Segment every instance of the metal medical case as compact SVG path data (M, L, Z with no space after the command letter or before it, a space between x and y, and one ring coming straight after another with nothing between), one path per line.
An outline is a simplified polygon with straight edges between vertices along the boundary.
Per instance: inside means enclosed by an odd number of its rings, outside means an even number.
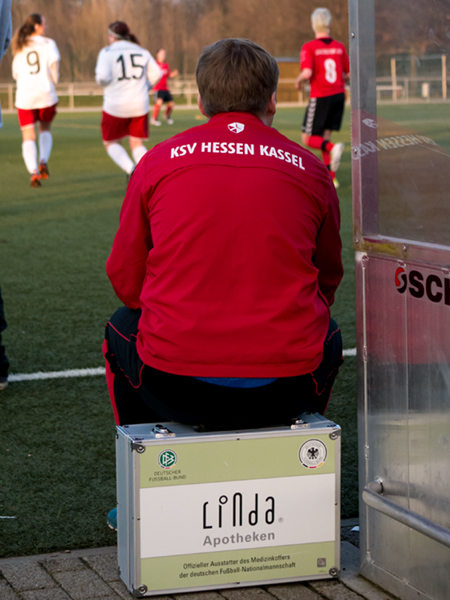
M117 445L118 555L120 576L134 596L139 597L161 594L336 577L340 568L340 427L317 414L303 414L290 426L251 430L216 432L200 432L189 426L172 423L117 426Z

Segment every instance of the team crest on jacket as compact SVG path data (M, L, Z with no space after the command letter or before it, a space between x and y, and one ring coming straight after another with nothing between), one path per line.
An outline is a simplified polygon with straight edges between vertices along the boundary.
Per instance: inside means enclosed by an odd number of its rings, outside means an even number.
M228 127L231 132L235 133L239 133L243 131L245 127L244 124L236 122L230 124L228 124Z

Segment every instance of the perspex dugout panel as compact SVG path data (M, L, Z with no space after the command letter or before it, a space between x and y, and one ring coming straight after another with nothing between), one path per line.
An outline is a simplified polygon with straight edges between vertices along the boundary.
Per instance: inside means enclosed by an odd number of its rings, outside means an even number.
M450 131L450 104L447 99L450 7L449 0L430 2L395 0L349 0L352 114L352 137L351 150L353 173L354 240L356 255L359 463L361 499L360 506L361 570L364 575L403 600L448 600L450 596L450 511L450 335Z
M136 425L117 427L118 556L120 575L129 590L137 597L179 592L336 577L340 567L340 427L319 415L305 414L291 426L248 431L197 432L192 427L173 423Z

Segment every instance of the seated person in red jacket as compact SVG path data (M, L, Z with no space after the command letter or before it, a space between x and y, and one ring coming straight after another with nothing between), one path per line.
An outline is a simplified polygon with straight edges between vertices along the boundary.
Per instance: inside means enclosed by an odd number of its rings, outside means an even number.
M276 110L277 63L263 48L246 39L224 39L204 49L197 66L200 111L209 118L207 123L188 130L152 148L139 163L129 183L107 269L109 279L123 305L107 323L104 348L108 386L117 424L170 421L204 425L210 428L258 427L286 423L304 411L324 413L343 354L339 329L330 316L330 307L342 276L338 199L328 170L315 156L271 127Z

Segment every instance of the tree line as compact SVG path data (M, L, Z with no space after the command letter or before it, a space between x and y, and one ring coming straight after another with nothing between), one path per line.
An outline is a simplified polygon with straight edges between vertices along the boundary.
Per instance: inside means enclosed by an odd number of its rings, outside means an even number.
M47 21L47 35L56 41L61 54L60 81L93 81L97 56L100 49L108 44L107 28L110 23L119 20L126 22L143 47L147 48L154 56L159 48L165 48L171 68L178 68L181 74L194 74L198 57L204 47L223 37L243 37L251 39L266 48L273 56L298 58L301 45L313 37L310 19L311 12L318 6L327 6L333 14L333 36L347 44L348 38L347 0L319 0L316 5L306 0L90 0L13 0L12 7L13 30L17 29L31 13L37 12L45 16ZM11 49L0 64L0 81L5 82L11 81Z
M117 20L125 21L144 47L154 55L160 47L165 47L171 68L178 68L181 74L190 75L194 73L198 57L204 47L223 37L243 37L251 39L264 47L274 56L298 59L301 46L313 36L310 20L311 12L319 6L327 6L333 15L332 36L348 45L348 0L238 0L12 0L13 30L17 29L30 13L39 12L45 16L48 24L47 35L55 40L61 53L61 81L93 81L98 51L108 44L107 28L110 23ZM450 0L392 0L388 2L376 2L375 24L377 55L405 54L415 58L426 53L450 53ZM0 82L11 82L11 49L0 64Z

